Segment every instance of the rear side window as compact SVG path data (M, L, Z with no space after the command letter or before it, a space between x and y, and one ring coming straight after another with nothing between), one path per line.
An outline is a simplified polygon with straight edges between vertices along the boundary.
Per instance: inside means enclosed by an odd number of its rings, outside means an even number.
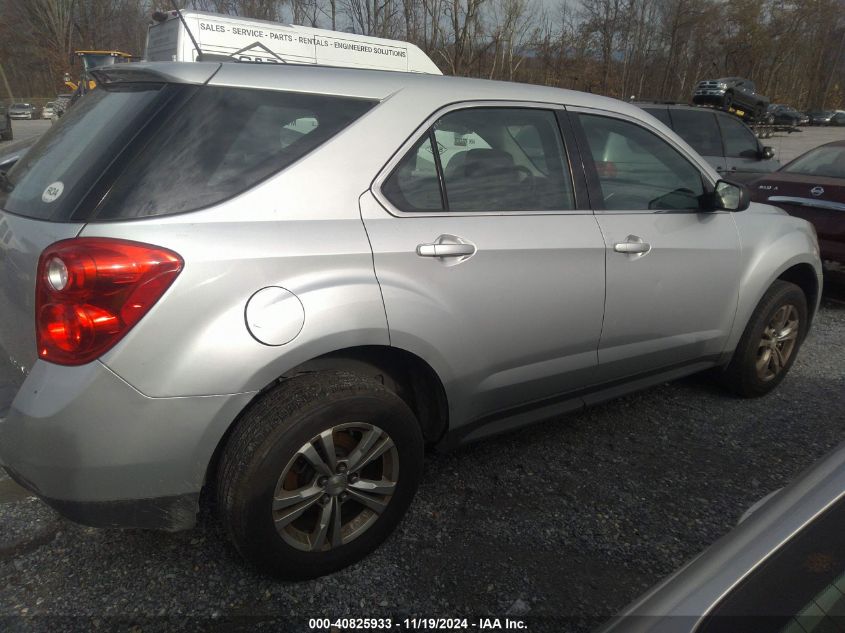
M552 111L526 108L472 108L448 113L438 120L423 139L404 158L382 186L382 193L401 211L445 210L459 212L551 211L574 209L573 187L556 118Z
M185 105L179 108L131 154L95 214L96 220L161 215L188 211L212 205L244 191L303 157L351 123L374 105L372 101L320 95L219 87L201 87Z
M83 98L41 142L9 174L10 191L0 205L13 213L56 220L111 220L164 215L200 209L233 197L292 164L339 132L376 104L370 100L264 90L201 86L137 86L100 88Z
M723 151L720 131L716 121L715 115L711 112L680 109L670 111L675 132L680 136L697 152L703 156L723 156Z
M398 208L405 211L442 211L444 207L442 199L431 133L424 136L401 161L382 188L383 194Z

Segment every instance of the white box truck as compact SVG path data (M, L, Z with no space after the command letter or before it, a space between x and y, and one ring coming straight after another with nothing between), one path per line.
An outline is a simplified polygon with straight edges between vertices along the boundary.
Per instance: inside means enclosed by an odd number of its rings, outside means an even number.
M198 53L185 27L189 28L204 56L225 56L248 62L313 64L435 74L442 74L429 57L415 45L406 42L313 28L197 11L182 11L183 23L176 11L156 14L154 23L149 26L145 57L146 61L196 61Z

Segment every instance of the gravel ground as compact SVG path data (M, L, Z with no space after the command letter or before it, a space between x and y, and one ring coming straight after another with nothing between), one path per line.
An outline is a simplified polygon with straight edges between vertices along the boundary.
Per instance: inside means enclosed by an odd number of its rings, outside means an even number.
M0 504L0 522L5 535L30 525L29 539L14 549L0 547L0 615L8 630L86 629L123 622L133 632L190 623L205 629L231 630L232 622L256 624L255 616L293 618L287 630L307 630L308 617L331 616L527 616L533 630L585 630L601 618L611 615L651 585L727 532L750 503L787 483L845 437L845 301L828 297L790 375L775 393L758 401L732 398L699 376L668 384L508 436L486 441L446 456L432 455L427 459L424 483L407 519L383 547L358 565L321 580L287 584L264 577L243 565L212 519L203 514L197 530L172 535L141 531L96 530L67 523L35 499ZM20 616L86 616L94 619L15 617Z

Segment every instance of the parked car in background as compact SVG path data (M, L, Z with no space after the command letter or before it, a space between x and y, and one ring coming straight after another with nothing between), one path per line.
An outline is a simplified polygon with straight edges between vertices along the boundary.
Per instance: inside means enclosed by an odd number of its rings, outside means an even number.
M809 124L809 117L805 114L798 111L794 108L790 106L778 104L772 104L767 111L771 115L772 123L776 125L784 125L796 127Z
M11 119L33 119L37 118L37 110L31 103L15 103L10 107L9 112Z
M831 119L834 115L836 111L812 111L808 113L809 121L809 125L814 126L824 126L829 124Z
M404 515L422 478L425 446L447 449L706 369L715 369L726 388L743 397L759 397L776 390L795 360L820 302L822 269L815 235L808 222L750 201L746 187L726 181L676 134L633 105L600 96L546 87L424 74L299 65L221 63L128 63L86 95L8 173L0 198L8 239L0 240L0 358L16 381L0 393L0 461L15 479L65 515L87 524L180 530L194 525L202 488L215 489L218 515L239 553L271 573L298 579L326 574L359 560L387 537Z
M751 509L738 526L690 562L647 592L601 629L601 633L814 633L841 632L845 623L845 535L842 528L845 523L845 445L841 445L785 488L776 492Z
M832 126L845 126L845 112L841 111L838 111L833 114L828 124Z
M7 108L4 105L0 104L0 141L11 141L13 138L13 134L12 121Z
M774 159L774 152L771 147L763 146L752 130L742 121L734 115L706 108L678 104L640 103L640 107L672 129L688 143L721 174L728 178L742 182L755 178L760 174L772 172L780 167L780 163Z
M703 80L698 83L693 94L693 103L700 105L712 105L726 110L732 108L746 112L749 117L755 119L762 118L769 106L769 98L757 93L754 83L750 80L738 77L730 77L711 80Z
M814 225L818 236L822 259L845 263L845 141L835 141L813 149L798 157L775 172L749 184L753 199L780 207L792 215L806 219Z
M48 102L44 107L41 113L42 118L49 119L53 117L55 110L55 102Z

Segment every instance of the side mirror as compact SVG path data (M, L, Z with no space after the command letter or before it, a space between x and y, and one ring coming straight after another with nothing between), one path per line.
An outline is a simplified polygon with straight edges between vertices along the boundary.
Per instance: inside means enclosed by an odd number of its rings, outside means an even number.
M774 158L775 153L773 148L769 146L764 146L762 149L761 156L763 160L770 160Z
M750 205L751 200L749 190L743 185L723 180L719 180L716 184L714 195L715 206L717 210L725 210L735 212L746 210Z

